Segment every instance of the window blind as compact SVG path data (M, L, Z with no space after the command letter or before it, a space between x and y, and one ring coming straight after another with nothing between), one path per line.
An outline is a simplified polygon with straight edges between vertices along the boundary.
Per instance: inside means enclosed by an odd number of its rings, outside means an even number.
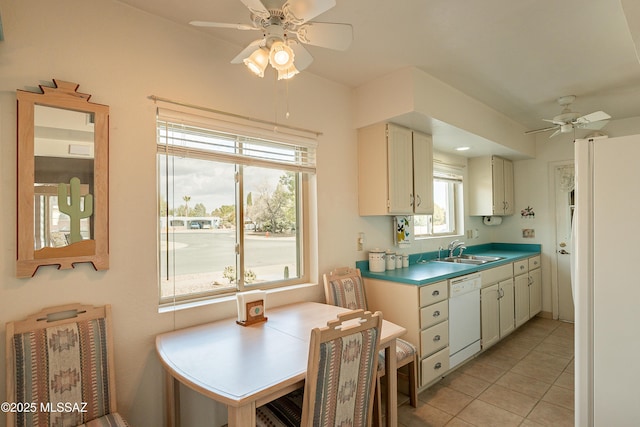
M317 140L309 136L280 132L276 129L254 126L158 108L157 114L158 136L158 152L177 156L224 161L254 166L275 167L296 172L316 173L316 154Z

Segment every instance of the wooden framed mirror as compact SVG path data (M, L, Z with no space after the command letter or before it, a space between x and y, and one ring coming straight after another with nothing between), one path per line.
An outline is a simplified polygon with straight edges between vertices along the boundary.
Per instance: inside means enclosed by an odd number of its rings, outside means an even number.
M54 87L40 86L41 93L17 90L18 117L17 134L18 151L17 176L17 253L16 277L33 277L39 267L45 265L58 265L58 269L70 269L77 263L91 262L96 270L109 269L108 216L108 178L109 106L89 102L91 95L77 92L78 84L53 79Z

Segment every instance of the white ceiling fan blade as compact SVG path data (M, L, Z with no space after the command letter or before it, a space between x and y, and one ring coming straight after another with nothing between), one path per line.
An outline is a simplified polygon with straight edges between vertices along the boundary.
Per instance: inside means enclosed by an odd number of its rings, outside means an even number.
M304 46L296 41L292 40L288 43L294 52L294 64L297 70L301 71L308 67L313 61L313 57Z
M610 119L611 117L610 115L602 111L598 111L593 113L585 115L586 116L578 117L574 122L574 123L583 124L606 120Z
M217 22L201 21L192 21L188 23L193 26L202 27L223 28L227 28L241 30L258 30L260 29L252 25L245 24L221 23Z
M246 48L241 51L230 63L237 64L243 63L243 60L247 58L255 51L260 48L264 41L263 39L257 39L249 44Z
M549 136L549 138L552 138L557 135L561 133L561 129L559 127L554 133Z
M552 126L554 127L550 127L533 130L527 131L526 130L525 134L534 134L549 131L556 129L560 129L559 128L558 126Z
M555 124L556 125L562 125L566 123L563 121L551 119L541 119L544 121Z
M576 128L586 129L599 130L606 126L608 124L609 120L600 120L600 121L588 123L580 123L576 124Z
M336 0L287 0L282 8L286 18L298 25L310 20L332 8L336 5Z
M303 43L311 45L344 51L348 49L353 39L353 27L349 24L330 23L314 22L309 22L299 27L297 31L298 39Z
M244 5L254 14L262 18L267 19L270 17L270 13L261 0L241 0Z

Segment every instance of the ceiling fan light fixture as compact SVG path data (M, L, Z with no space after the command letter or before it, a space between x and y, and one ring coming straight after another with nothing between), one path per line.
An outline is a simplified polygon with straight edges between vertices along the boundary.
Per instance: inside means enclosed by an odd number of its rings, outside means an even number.
M260 77L264 77L264 71L269 61L269 55L268 51L264 48L259 48L252 53L249 57L243 60L244 64L255 74Z
M275 41L272 45L270 50L269 57L269 62L271 63L272 67L279 71L285 71L293 66L294 58L294 54L293 50L282 41Z
M572 131L573 129L573 124L569 123L568 124L564 124L560 126L560 129L561 133L568 133Z

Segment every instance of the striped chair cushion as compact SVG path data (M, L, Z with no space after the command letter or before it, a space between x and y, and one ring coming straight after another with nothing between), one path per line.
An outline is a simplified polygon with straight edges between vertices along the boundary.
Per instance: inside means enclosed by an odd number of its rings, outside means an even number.
M415 357L417 352L416 348L412 344L407 341L400 339L396 339L396 346L397 366L399 367L411 362L411 361L415 361ZM379 351L378 376L385 376L385 354L384 350Z
M368 406L371 390L369 380L377 362L377 349L375 345L378 332L375 328L363 331L320 344L320 353L318 379L315 399L315 409L312 415L314 426L339 426L344 425L363 426L368 425Z
M257 427L272 427L276 426L297 427L301 425L301 418L303 402L303 389L298 389L286 395L256 409L256 423Z
M376 359L370 355L376 351L375 346L377 330L371 329L327 342L321 344L315 407L313 418L313 426L368 426L368 405L371 389L367 385ZM300 427L303 402L303 390L297 390L287 395L258 408L256 412L256 423L258 427Z
M361 277L355 274L354 276L346 277L339 279L333 279L329 280L329 287L334 299L334 305L353 310L360 309L367 310L364 289Z
M94 319L17 334L13 337L15 350L16 374L16 401L41 403L56 402L75 404L87 411L17 413L17 423L18 427L58 426L76 426L104 416L110 413L109 399L106 327L105 319ZM114 423L97 425L123 425ZM114 420L121 418L115 415Z
M86 423L77 427L129 427L129 424L117 413L111 413L99 418L90 421Z

